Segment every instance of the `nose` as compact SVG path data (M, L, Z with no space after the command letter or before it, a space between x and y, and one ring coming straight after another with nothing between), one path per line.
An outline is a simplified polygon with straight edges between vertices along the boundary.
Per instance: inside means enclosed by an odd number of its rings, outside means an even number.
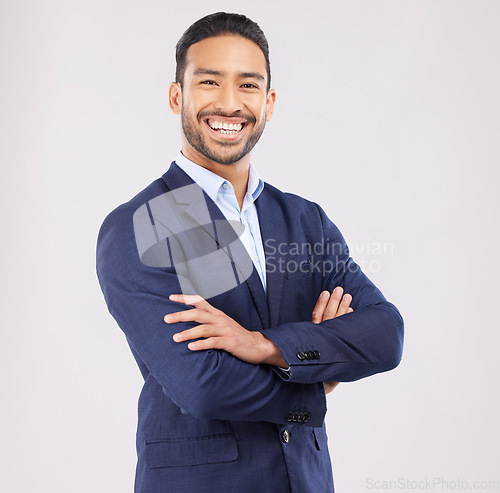
M243 105L238 89L231 85L223 85L218 92L218 96L215 102L215 107L222 112L229 114L231 114L242 109Z

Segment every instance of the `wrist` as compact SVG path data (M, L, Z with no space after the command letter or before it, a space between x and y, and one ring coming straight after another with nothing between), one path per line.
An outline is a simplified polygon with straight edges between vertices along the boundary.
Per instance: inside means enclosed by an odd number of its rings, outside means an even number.
M262 341L262 350L263 358L262 363L278 367L284 368L288 368L289 366L284 359L280 349L267 337L261 333Z

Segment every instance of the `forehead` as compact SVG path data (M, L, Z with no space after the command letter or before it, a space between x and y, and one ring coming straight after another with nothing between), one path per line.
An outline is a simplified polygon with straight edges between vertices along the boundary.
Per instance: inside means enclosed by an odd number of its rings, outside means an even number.
M192 75L196 70L201 68L220 71L228 74L234 73L257 72L267 78L266 65L264 54L256 43L246 38L236 35L230 34L207 38L189 47L186 58L186 74Z

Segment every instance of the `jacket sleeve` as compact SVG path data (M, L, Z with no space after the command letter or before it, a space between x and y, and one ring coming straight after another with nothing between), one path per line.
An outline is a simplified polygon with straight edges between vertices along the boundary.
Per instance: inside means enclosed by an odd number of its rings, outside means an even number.
M276 373L289 382L313 383L327 381L337 381L342 382L353 381L395 368L402 358L404 324L401 315L396 307L385 299L382 293L367 277L349 255L349 250L343 237L339 230L329 219L319 205L314 204L318 210L322 224L322 257L319 264L324 273L323 277L322 290L327 290L331 293L335 287L342 286L345 293L351 293L353 312L317 324L307 321L287 323L276 326L265 333L280 349L284 358L290 367L289 375Z
M266 421L281 424L287 423L287 415L291 412L303 413L309 417L303 422L308 426L322 426L326 409L326 400L322 384L285 383L268 365L254 365L241 361L225 351L215 350L190 352L186 343L175 343L172 338L173 333L195 326L196 322L183 322L169 326L163 321L166 314L189 308L185 305L168 300L170 294L181 292L179 280L173 268L163 268L146 266L140 261L134 237L132 218L135 209L128 205L122 205L113 211L105 220L100 231L97 244L97 275L109 310L125 334L130 345L152 375L162 387L165 394L185 412L199 418L223 419L253 421Z

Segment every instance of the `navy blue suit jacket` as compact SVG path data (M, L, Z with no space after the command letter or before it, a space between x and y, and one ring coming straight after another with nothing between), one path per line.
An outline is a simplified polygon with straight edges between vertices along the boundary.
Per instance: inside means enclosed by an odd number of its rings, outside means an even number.
M322 381L352 381L395 368L401 359L403 340L403 321L399 312L361 271L351 258L341 233L318 205L293 194L282 192L267 183L256 202L267 265L267 296L255 267L250 277L227 292L207 300L249 330L261 331L279 347L290 368L290 375L270 366L248 364L221 350L190 351L185 343L174 343L171 335L197 324L189 321L167 326L164 315L190 307L167 299L171 293L182 293L175 268L148 266L141 261L134 235L133 217L138 208L157 196L193 183L190 177L173 162L166 173L125 204L120 205L106 217L100 230L97 247L97 273L109 310L124 333L145 381L138 407L136 493L237 491L241 493L270 492L324 493L333 491L333 481L324 422L326 402ZM313 308L321 291L327 289L331 292L338 285L352 295L354 312L317 324L310 322ZM212 220L225 220L217 205L204 193Z

